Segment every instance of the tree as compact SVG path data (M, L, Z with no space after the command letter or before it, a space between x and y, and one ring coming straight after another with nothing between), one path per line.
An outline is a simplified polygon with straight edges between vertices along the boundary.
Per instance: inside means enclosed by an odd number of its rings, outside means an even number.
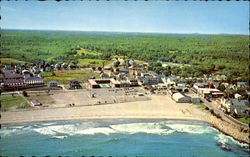
M226 88L225 88L224 84L220 83L218 87L219 90L223 92L224 92Z
M22 92L22 93L24 97L28 97L28 93L25 91Z

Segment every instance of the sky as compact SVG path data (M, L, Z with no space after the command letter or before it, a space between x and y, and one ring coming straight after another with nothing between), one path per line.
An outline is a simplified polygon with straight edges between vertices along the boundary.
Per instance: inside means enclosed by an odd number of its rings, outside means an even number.
M35 1L7 1L1 2L1 9L0 11L2 19L0 25L2 29L21 29L44 30L64 30L87 31L101 31L124 32L145 32L168 33L189 33L212 34L219 34L223 33L230 34L249 34L248 21L249 23L249 2L245 1L237 2L226 1L222 2L216 1L218 2L182 1L158 1L153 1L68 1L64 2L48 1L43 2Z

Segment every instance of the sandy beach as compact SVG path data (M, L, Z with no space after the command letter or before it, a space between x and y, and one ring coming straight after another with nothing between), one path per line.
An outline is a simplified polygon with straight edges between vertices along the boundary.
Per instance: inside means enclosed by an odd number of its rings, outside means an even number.
M204 121L209 123L213 126L217 128L228 135L232 136L236 139L242 142L249 143L248 136L248 132L243 132L240 128L236 128L217 118L213 116L208 112L200 109L197 105L186 103L176 103L172 100L170 96L162 95L151 95L152 100L145 101L127 102L123 103L107 104L89 106L85 106L62 108L51 108L35 110L21 111L17 111L1 112L1 124L29 123L34 122L38 122L57 121L61 120L100 119L116 119L120 118L124 119L128 118L133 119L172 119L191 120Z
M44 121L70 120L77 119L92 119L123 118L156 119L164 118L169 119L176 119L197 120L201 120L205 113L199 110L193 105L186 103L179 104L174 102L169 96L159 96L153 95L152 100L120 103L110 104L105 104L89 106L85 106L62 108L49 108L40 110L18 111L6 112L2 112L1 124L20 123L24 123Z

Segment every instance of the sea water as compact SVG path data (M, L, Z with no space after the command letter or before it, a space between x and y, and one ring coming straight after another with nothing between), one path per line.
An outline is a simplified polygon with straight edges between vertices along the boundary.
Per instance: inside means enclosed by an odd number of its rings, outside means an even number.
M49 123L38 123L18 125L10 125L2 126L0 133L1 137L0 144L0 155L9 157L24 156L57 156L92 156L133 157L181 157L230 157L249 156L248 145L239 142L230 137L223 134L206 123L194 121L164 120L130 120L118 119L116 120L102 120L80 121L64 121Z

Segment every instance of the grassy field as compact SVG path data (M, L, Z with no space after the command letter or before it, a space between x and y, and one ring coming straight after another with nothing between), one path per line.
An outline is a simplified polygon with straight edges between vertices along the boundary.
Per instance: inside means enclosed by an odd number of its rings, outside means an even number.
M0 97L1 103L1 111L5 111L18 109L23 108L29 108L30 106L22 96L2 96Z
M92 76L98 77L100 76L96 73L92 72L89 70L61 70L57 71L54 71L54 73L50 72L43 72L42 75L44 78L45 83L47 83L54 80L59 82L59 84L69 84L70 80L78 80L82 82L86 82L89 77Z
M250 122L250 117L241 117L243 118L239 118L238 120L244 123L249 124Z
M54 103L54 99L53 99L48 95L29 95L28 99L29 101L36 100L37 100L42 103L42 106L47 107L49 103L50 104L53 104Z
M92 55L97 56L102 54L95 51L93 51L86 49L81 48L80 50L77 50L77 55Z
M79 59L78 61L78 65L81 66L89 66L102 67L104 64L104 66L109 64L113 62L110 60L93 59Z
M24 64L25 62L24 61L20 61L12 58L0 58L0 65L9 64L13 63L16 64Z

